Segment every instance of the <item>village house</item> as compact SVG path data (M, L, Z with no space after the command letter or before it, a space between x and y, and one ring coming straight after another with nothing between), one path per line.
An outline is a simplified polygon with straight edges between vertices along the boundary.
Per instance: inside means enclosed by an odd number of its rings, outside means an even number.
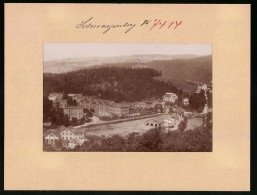
M173 118L167 118L169 119L165 119L161 125L163 127L165 128L163 129L175 130L175 126L178 120L179 119Z
M60 134L56 131L52 130L49 130L45 132L44 135L44 139L45 143L54 145L60 138Z
M129 105L126 103L113 103L109 105L109 112L114 115L121 117L122 116L127 116L129 115L129 111L130 105Z
M74 129L70 127L67 127L67 128L60 132L61 138L64 140L72 140L78 142L81 140L84 140L84 130L82 129Z
M175 102L178 98L178 96L174 93L166 93L163 97L163 101L166 102L168 102L175 103Z
M68 115L69 119L72 120L72 118L81 119L83 118L83 108L81 107L76 106L74 107L68 107L63 109L64 113L64 114Z
M196 89L195 93L200 93L202 89L204 91L208 91L212 92L212 84L210 83L206 84L199 85L201 84L197 85L197 89Z
M52 101L54 101L62 99L63 95L62 93L51 93L48 95L48 99Z
M144 122L145 127L152 128L163 127L164 130L176 130L178 127L179 120L179 116L171 115L170 116L170 117L163 120L157 119L149 119Z
M146 121L145 121L144 125L147 126L152 127L152 128L161 126L162 121L154 119L150 119Z
M60 138L61 140L60 132L64 130L67 127L63 126L58 127L60 128L54 129L49 129L44 132L44 139L45 143L51 144L54 145Z
M182 97L182 103L184 106L188 106L189 104L189 98L188 97L184 97L183 99Z
M63 108L61 109L67 108L67 100L63 99L62 99L58 101L59 103L60 108Z
M103 103L98 103L94 105L94 110L96 115L101 116L108 116L110 115L109 110L109 106L107 102L101 102Z
M139 102L135 104L135 107L145 109L147 108L147 103L145 102Z
M94 109L94 107L95 103L91 101L87 100L83 100L81 103L81 106L84 108L89 109L87 110Z
M79 100L82 100L83 99L83 95L81 94L68 94L68 97L72 97L72 100L77 100L75 101Z
M70 127L61 126L60 128L48 130L44 133L44 137L45 143L55 145L58 140L61 140L62 144L63 147L72 148L73 148L77 145L79 145L83 144L86 139L85 138L84 133L85 135L84 129L77 129Z

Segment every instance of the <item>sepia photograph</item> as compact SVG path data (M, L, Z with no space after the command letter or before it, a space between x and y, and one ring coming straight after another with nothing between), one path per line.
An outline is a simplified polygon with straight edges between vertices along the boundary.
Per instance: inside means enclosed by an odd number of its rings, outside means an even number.
M213 152L212 123L212 44L177 44L135 43L44 43L43 83L43 151L48 152Z

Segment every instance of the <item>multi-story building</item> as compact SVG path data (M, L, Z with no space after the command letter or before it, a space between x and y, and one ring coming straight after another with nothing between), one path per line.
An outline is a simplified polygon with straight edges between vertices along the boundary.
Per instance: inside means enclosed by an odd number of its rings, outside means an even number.
M111 104L110 104L109 108L109 112L114 115L121 117L122 116L127 116L129 115L129 111L130 105L129 105L125 103L113 103Z
M166 93L163 97L163 101L166 102L170 102L175 103L175 102L178 98L178 96L174 93Z
M64 114L68 115L69 119L72 120L72 118L80 119L83 118L83 108L81 107L68 107L63 109L64 113Z
M96 115L103 116L108 116L110 115L109 110L109 106L107 102L101 102L103 103L99 103L95 104L94 109Z
M79 142L80 140L84 140L84 129L74 129L70 127L65 128L63 131L60 132L60 136L62 140L66 140Z
M67 100L63 99L59 101L58 100L60 108L65 109L63 108L67 108Z

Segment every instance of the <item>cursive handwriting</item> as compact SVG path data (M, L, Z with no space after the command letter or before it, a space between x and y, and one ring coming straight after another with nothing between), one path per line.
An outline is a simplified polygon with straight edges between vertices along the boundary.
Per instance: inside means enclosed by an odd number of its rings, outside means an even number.
M76 28L96 28L107 29L103 31L104 34L108 32L110 29L119 28L126 28L125 33L127 33L137 25L135 24L131 24L127 22L123 24L116 25L110 24L93 24L92 21L93 17L89 18L88 20L84 21L83 21L76 26Z
M78 24L76 26L77 29L103 29L103 34L105 34L111 30L112 29L124 29L125 34L126 33L130 32L133 28L137 27L137 26L141 28L145 27L146 29L150 31L154 29L161 29L165 26L166 29L170 29L175 30L182 24L182 21L177 20L171 21L158 19L152 20L145 20L138 25L134 23L125 22L120 24L101 24L97 23L94 21L94 17L90 17L90 18L84 21L82 21Z

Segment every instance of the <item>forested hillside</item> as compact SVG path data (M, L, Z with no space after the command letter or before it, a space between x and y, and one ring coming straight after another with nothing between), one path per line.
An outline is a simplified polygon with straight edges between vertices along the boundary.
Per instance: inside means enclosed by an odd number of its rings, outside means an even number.
M151 97L161 97L164 93L169 92L177 92L178 89L170 82L166 82L160 81L153 79L154 77L161 76L161 72L153 69L148 68L104 67L96 68L80 70L61 74L44 73L44 94L48 94L52 92L77 93L82 93L85 95L97 95L104 99L113 100L118 102L121 101L139 101Z
M188 58L183 59L165 60L157 60L149 62L137 62L129 63L111 64L107 64L102 66L109 67L129 67L142 68L142 67L155 69L161 71L162 73L162 77L171 80L195 80L209 83L212 79L212 56L204 56L200 57Z

